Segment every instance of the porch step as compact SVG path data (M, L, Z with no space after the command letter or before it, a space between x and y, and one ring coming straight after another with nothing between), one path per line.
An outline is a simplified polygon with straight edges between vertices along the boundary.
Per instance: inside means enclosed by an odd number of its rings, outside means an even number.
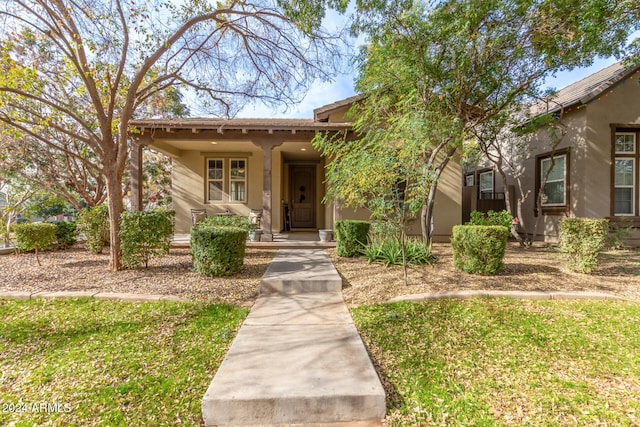
M385 393L340 293L323 292L291 295L264 295L259 298L234 341L203 399L203 416L206 426L237 426L320 425L379 426L385 414Z
M292 294L310 292L340 292L342 288L342 279L336 270L331 261L323 250L299 250L288 249L280 250L269 266L261 280L261 294L277 293L284 294Z

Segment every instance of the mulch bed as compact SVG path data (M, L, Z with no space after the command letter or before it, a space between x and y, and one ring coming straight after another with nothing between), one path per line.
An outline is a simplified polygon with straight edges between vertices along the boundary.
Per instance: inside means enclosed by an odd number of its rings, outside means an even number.
M348 304L357 305L388 301L392 298L403 295L460 290L509 290L532 291L589 291L609 293L631 299L640 300L640 254L634 250L608 251L602 254L600 267L591 275L576 273L566 268L564 258L557 248L538 244L531 248L521 248L515 243L510 243L505 258L505 271L495 276L481 276L464 273L454 268L450 244L434 244L432 248L438 260L434 265L413 268L409 268L409 286L404 285L402 268L396 266L387 268L377 264L369 264L365 258L341 258L335 255L335 250L330 250L330 256L345 281L343 294Z
M109 257L107 253L92 255L80 244L67 250L41 253L39 257L42 265L38 266L34 254L4 255L0 256L0 291L86 291L174 295L189 299L212 300L236 304L247 304L254 301L259 291L259 282L276 251L247 249L244 265L239 273L226 278L212 278L193 271L189 248L172 248L168 256L150 261L149 268L142 268L113 272L108 269Z

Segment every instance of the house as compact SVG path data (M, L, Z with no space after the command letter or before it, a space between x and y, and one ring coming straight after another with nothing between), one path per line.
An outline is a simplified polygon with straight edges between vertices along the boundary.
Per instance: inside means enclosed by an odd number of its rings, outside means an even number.
M133 123L134 128L131 161L133 209L142 206L141 175L142 149L150 148L172 157L172 196L176 217L175 233L188 233L192 224L190 209L206 209L209 215L228 213L246 216L253 210L262 210L261 226L263 230L262 241L272 241L273 235L283 231L331 229L336 219L369 219L368 211L343 208L337 204L323 202L327 190L325 182L325 166L328 162L313 148L311 141L318 132L345 133L348 138L355 137L350 122L344 118L352 103L358 100L356 96L315 109L313 119L178 119L138 120ZM444 173L443 183L435 199L434 239L448 242L453 225L459 224L461 219L461 204L460 165L452 164Z
M542 128L533 135L526 150L511 150L510 159L519 165L522 188L529 195L522 206L523 220L530 233L538 219L538 233L547 241L557 241L560 220L565 217L582 217L607 218L615 221L627 217L636 227L640 226L640 145L640 67L627 68L621 63L616 63L559 91L547 102L534 105L534 117L550 112L559 116L561 112L565 134L555 147L548 127ZM505 184L492 166L466 172L463 177L465 218L472 205L486 211L490 204L494 209L504 205L504 184L514 189L515 180L512 174ZM535 195L544 186L540 209L536 209Z

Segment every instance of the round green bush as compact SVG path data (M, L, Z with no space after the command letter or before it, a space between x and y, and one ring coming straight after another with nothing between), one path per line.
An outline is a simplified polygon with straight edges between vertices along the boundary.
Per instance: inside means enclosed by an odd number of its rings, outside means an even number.
M50 249L56 240L56 225L49 223L25 223L13 225L13 230L16 235L16 246L19 251L26 252L34 250L36 251Z
M492 275L500 273L504 268L504 263L503 261L506 249L507 240L509 235L509 229L503 226L490 226L458 225L453 228L452 245L454 264L456 268L471 274Z
M63 249L73 246L77 241L77 228L75 223L63 221L54 223L56 228L55 235L58 248Z
M352 220L340 220L335 222L336 240L337 243L336 250L337 255L343 257L352 257L364 253L365 248L369 241L369 237L370 223L366 221Z
M194 267L197 272L212 276L226 276L231 275L239 271L243 264L248 233L246 229L235 227L221 227L199 226L192 227L190 235L190 244Z

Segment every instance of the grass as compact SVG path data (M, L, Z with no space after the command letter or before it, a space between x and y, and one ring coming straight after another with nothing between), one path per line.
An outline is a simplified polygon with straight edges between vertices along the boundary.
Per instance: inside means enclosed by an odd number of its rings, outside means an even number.
M171 426L183 425L196 426L201 425L201 399L248 310L231 306L206 303L127 303L85 299L75 300L54 300L40 299L22 302L0 300L0 402L3 406L0 412L0 425L30 426L35 425L74 426L121 426L138 425Z
M640 426L640 306L634 303L604 302L524 301L505 299L474 300L386 304L363 306L352 309L352 314L387 390L389 426L439 425L492 426L501 425L555 426L577 425Z

